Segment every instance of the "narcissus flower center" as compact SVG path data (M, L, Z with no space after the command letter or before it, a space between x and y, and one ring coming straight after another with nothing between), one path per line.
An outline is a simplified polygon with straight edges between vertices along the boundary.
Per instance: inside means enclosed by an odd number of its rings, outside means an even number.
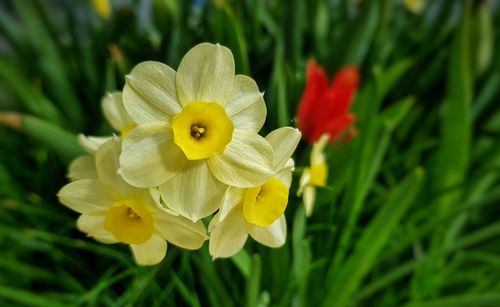
M311 166L310 171L310 179L309 184L312 185L323 187L326 185L327 175L328 175L328 171L326 163L319 163L321 164L316 164Z
M114 237L121 242L129 244L140 244L145 242L150 239L154 231L153 224L153 220L145 205L138 201L131 199L127 199L125 200L120 200L115 202L107 212L105 218L104 228L113 234Z
M245 218L248 222L262 227L266 227L270 225L280 217L284 212L287 205L289 191L285 184L276 178L272 178L263 185L259 187L247 189L244 196L243 207L243 211Z
M182 112L173 117L171 125L174 135L174 143L180 147L189 160L196 160L205 159L223 152L227 144L231 141L234 128L234 126L221 105L213 102L193 102L185 106Z

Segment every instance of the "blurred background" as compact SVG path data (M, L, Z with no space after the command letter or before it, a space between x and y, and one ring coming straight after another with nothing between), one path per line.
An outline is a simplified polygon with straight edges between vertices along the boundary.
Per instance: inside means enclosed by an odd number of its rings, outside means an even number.
M500 59L499 55L500 1L444 0L440 1L410 0L212 0L108 0L0 0L0 306L343 306L500 306ZM310 146L302 142L296 153L297 172L287 208L288 236L285 246L275 250L248 241L243 252L232 258L212 261L205 246L194 253L170 245L165 261L154 267L137 267L125 245L100 245L75 229L76 214L59 204L56 193L66 182L67 163L82 153L76 142L76 134L108 135L113 132L102 116L100 100L107 91L121 90L132 67L143 60L161 61L176 69L183 55L197 43L207 41L228 46L234 54L237 73L250 75L264 92L269 115L261 135L284 125L295 126L296 111L306 82L306 64L313 58L332 76L343 66L354 65L360 68L361 81L350 112L356 115L357 136L346 142L336 142L327 149L329 172L328 187L320 190L313 215L306 219L301 200L294 195L301 169L308 164Z

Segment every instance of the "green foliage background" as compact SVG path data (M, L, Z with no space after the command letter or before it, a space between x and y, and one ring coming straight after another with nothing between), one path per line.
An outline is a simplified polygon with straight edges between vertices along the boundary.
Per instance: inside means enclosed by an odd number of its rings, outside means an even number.
M0 126L0 306L405 306L500 306L500 64L499 49L500 5L495 1L450 0L430 1L422 14L410 14L399 0L314 0L114 1L112 16L101 19L88 1L1 0L0 5L0 112L13 111L24 114L22 128L15 130ZM252 76L264 92L269 114L264 133L280 126L294 125L294 114L304 86L306 61L313 57L332 74L344 64L357 64L362 69L362 82L353 106L359 135L347 144L336 144L328 149L330 171L329 188L321 191L312 217L306 220L300 199L292 195L287 209L288 235L286 246L275 250L248 241L244 251L231 259L211 261L206 245L194 253L170 245L165 261L154 267L137 267L125 245L104 246L84 237L75 227L76 214L59 204L55 195L65 181L66 164L81 152L74 137L79 132L101 136L112 132L101 116L100 99L106 91L122 89L125 75L141 60L158 60L176 68L183 54L201 41L218 42L231 48L236 59L237 72ZM307 164L309 148L301 143L295 157L299 168Z

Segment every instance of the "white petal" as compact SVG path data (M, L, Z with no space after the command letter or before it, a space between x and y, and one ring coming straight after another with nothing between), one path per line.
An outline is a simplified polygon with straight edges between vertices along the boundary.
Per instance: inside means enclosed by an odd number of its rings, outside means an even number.
M170 209L162 202L160 192L158 187L154 188L149 189L149 195L150 197L153 201L154 206L159 210L168 214L175 216L179 216L180 215L176 212Z
M119 158L121 150L121 142L114 140L110 140L100 146L96 153L95 160L96 160L97 172L100 180L107 188L112 189L117 197L122 197L142 194L145 192L133 187L129 184L118 174L119 164Z
M224 153L212 157L208 159L208 164L214 176L223 182L229 185L241 188L255 187L264 184L273 174L272 169L273 157L273 153L271 145L263 138L255 133L235 129L233 135L231 142L227 145Z
M158 235L154 234L149 240L144 243L138 245L132 244L130 246L132 250L135 260L139 265L153 265L157 264L163 260L166 254L167 248L167 242L162 238Z
M83 213L100 212L110 207L115 200L109 195L100 181L91 179L83 179L67 184L59 191L58 195L60 202L76 212Z
M160 186L160 193L163 200L169 208L183 216L195 221L205 217L215 212L221 206L223 197L226 190L227 186L215 178L210 171L205 160L197 160L188 162L183 170L164 184Z
M165 239L169 242L181 247L192 250L200 248L207 237L205 227L201 220L195 223L190 220L180 216L175 216L164 212L160 212L154 215L154 224L155 228L161 235Z
M276 173L274 177L275 177L283 183L284 183L289 189L292 181L292 173L291 168L284 168L284 169L277 173ZM292 162L294 161L290 159Z
M134 186L148 188L156 187L164 183L182 169L187 161L183 152L173 141L173 132L165 123L159 122L141 125L135 128L128 133L123 141L122 148L122 152L120 156L120 167L119 172L128 183Z
M105 215L98 215L82 214L77 221L77 225L79 230L88 234L89 236L102 243L109 244L116 243L118 242L112 234L104 228Z
M258 132L264 124L267 112L265 103L261 93L260 93L257 85L254 80L249 77L242 75L236 75L234 79L234 88L225 105L226 114L231 118L235 128L254 132Z
M74 181L84 179L98 179L96 168L94 156L88 155L86 156L81 156L73 160L70 165L67 176L71 181Z
M208 227L212 230L210 235L209 246L210 255L214 258L231 257L240 251L243 247L247 239L248 235L246 227L246 222L241 208L237 208L231 211L224 220L218 222L219 220L217 215L213 218L214 224Z
M315 204L316 196L316 188L313 186L305 186L303 190L303 199L305 210L306 216L311 216Z
M311 179L311 175L310 170L309 168L306 168L304 169L299 181L299 188L298 186L297 196L302 196L304 188L308 185Z
M112 92L114 93L109 93L103 98L102 103L102 108L104 115L108 121L115 130L120 131L127 126L134 123L126 111L123 104L122 96L122 92Z
M227 190L224 196L223 202L219 212L219 220L223 220L232 209L238 205L243 202L243 200L245 189L242 189L230 186Z
M179 66L176 76L176 85L178 98L182 106L192 102L216 102L221 104L225 103L232 90L235 71L234 59L230 50L223 46L206 43L202 43L189 50L183 58Z
M102 144L113 138L113 137L109 136L103 137L90 136L86 136L82 134L78 134L78 141L80 146L88 153L93 155Z
M320 139L315 142L312 147L310 159L311 166L312 165L324 163L326 162L324 151L327 145L328 145L328 141L330 137L329 134L323 134L320 138Z
M285 243L287 231L286 230L286 223L285 216L283 215L274 222L274 223L267 227L260 227L252 224L248 224L248 229L250 234L253 239L262 244L271 247L280 247Z
M273 169L277 171L281 170L292 155L296 148L300 140L301 134L299 130L294 128L288 127L284 127L275 130L271 132L266 136L266 140L270 143L273 148L274 152L274 167Z
M175 86L175 71L167 65L159 62L148 61L138 64L126 78L126 84L123 91L123 100L124 106L127 112L134 121L140 124L156 121L163 121L168 123L173 116L181 111L181 107L177 101Z

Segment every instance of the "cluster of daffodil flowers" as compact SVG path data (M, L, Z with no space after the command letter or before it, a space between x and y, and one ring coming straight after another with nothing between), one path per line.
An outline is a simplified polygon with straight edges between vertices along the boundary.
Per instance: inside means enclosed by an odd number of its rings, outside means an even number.
M80 137L80 142L89 155L78 158L70 165L68 176L72 182L63 187L59 193L60 202L80 213L77 223L79 229L100 242L107 243L124 243L130 245L137 264L150 265L160 262L165 256L168 242L187 249L198 249L209 238L209 251L213 258L232 256L242 249L248 236L267 246L278 247L284 244L286 237L285 209L287 205L294 163L291 157L301 137L297 129L286 127L273 131L264 138L258 134L266 119L266 105L256 83L249 77L235 74L234 60L231 51L223 46L204 43L193 47L183 58L177 71L164 64L156 62L144 62L137 65L127 77L123 91L109 94L103 100L103 112L118 134L111 137ZM202 219L213 216L208 226L208 235Z

